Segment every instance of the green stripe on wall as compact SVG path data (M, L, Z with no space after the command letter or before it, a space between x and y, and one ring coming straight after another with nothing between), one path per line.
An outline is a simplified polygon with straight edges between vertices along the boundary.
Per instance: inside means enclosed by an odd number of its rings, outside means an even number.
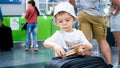
M43 16L39 16L38 19L38 27L37 40L44 40L52 35L52 26L53 28L52 23L52 16L47 16L47 18L46 20ZM10 18L15 17L19 18L19 25L20 29L18 30L12 30L13 40L15 42L21 41L25 41L26 37L26 31L22 31L21 29L21 25L24 21L25 23L25 19L21 19L21 17L19 16L7 16L9 17L5 16L4 19L4 23L6 26L10 26ZM56 31L56 28L55 29Z

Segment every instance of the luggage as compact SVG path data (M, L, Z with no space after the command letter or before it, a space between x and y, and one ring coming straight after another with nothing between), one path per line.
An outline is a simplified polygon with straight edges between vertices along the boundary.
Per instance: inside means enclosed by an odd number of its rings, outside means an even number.
M0 27L0 50L2 51L6 50L10 50L13 46L13 41L11 28L3 25Z
M44 65L44 68L108 68L106 63L105 62L101 57L91 56L78 56L76 55L74 56L75 55L64 58L57 58L59 57L54 58L49 62Z

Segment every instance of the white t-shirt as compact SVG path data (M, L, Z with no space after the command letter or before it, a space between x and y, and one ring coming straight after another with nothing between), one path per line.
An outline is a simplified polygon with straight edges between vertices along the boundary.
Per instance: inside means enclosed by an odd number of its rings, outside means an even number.
M82 43L89 44L92 48L92 46L88 40L86 38L82 31L74 29L73 28L73 32L66 32L62 30L59 30L57 31L49 38L48 39L54 42L62 47L64 47L62 48L66 50L66 51L70 50L70 47L66 45L66 41L72 43L70 44Z

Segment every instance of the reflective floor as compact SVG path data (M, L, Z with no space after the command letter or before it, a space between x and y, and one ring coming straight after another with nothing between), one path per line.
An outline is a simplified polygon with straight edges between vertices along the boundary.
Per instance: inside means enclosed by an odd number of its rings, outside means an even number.
M14 47L9 51L0 51L0 68L5 68L3 67L8 68L43 68L44 64L49 61L51 60L51 59L54 55L54 53L52 49L50 49L44 48L42 44L44 42L40 42L39 40L38 44L39 42L39 50L37 54L35 54L32 48L31 48L29 52L27 54L24 50L24 47L25 43L14 43ZM117 55L117 46L111 46L112 53L112 57L114 68L120 68L120 67L117 67L118 56ZM103 54L102 56L101 52L99 56L103 58L104 60Z
M17 68L15 67L20 68L33 68L30 66L34 66L34 68L42 68L44 64L50 60L51 60L52 57L54 53L53 52L51 49L47 49L43 47L42 42L39 42L39 50L37 54L35 53L34 52L32 47L28 53L26 53L24 49L26 49L24 47L25 43L14 43L14 48L13 48L9 51L4 51L0 52L0 67L9 67L16 66L13 68ZM28 67L23 67L26 65L28 65ZM36 66L38 67L35 67Z

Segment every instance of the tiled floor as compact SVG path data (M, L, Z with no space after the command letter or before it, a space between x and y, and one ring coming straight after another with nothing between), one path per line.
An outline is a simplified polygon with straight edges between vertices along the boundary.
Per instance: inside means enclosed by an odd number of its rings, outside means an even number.
M0 67L3 68L3 67L8 68L13 68L14 65L14 68L43 68L44 64L49 61L51 60L51 59L54 55L54 54L53 50L44 48L42 44L43 43L39 41L39 50L37 54L34 53L31 47L31 50L27 53L25 53L24 48L25 43L14 43L14 48L12 50L8 51L1 52L0 50ZM117 52L117 48L116 46L112 46L111 48L112 50L112 54L113 64L116 65L118 60ZM103 58L102 54L99 55ZM116 68L120 68L120 67L116 67Z
M54 53L53 52L51 49L47 49L43 47L42 42L39 42L39 50L37 54L36 55L31 47L31 50L27 53L25 53L24 48L25 43L16 43L14 44L14 48L12 50L8 51L0 52L0 67L4 67L17 66L23 65L23 66L27 64L37 64L41 67L38 68L42 68L45 63L49 61L52 57ZM29 66L28 68L30 68Z

